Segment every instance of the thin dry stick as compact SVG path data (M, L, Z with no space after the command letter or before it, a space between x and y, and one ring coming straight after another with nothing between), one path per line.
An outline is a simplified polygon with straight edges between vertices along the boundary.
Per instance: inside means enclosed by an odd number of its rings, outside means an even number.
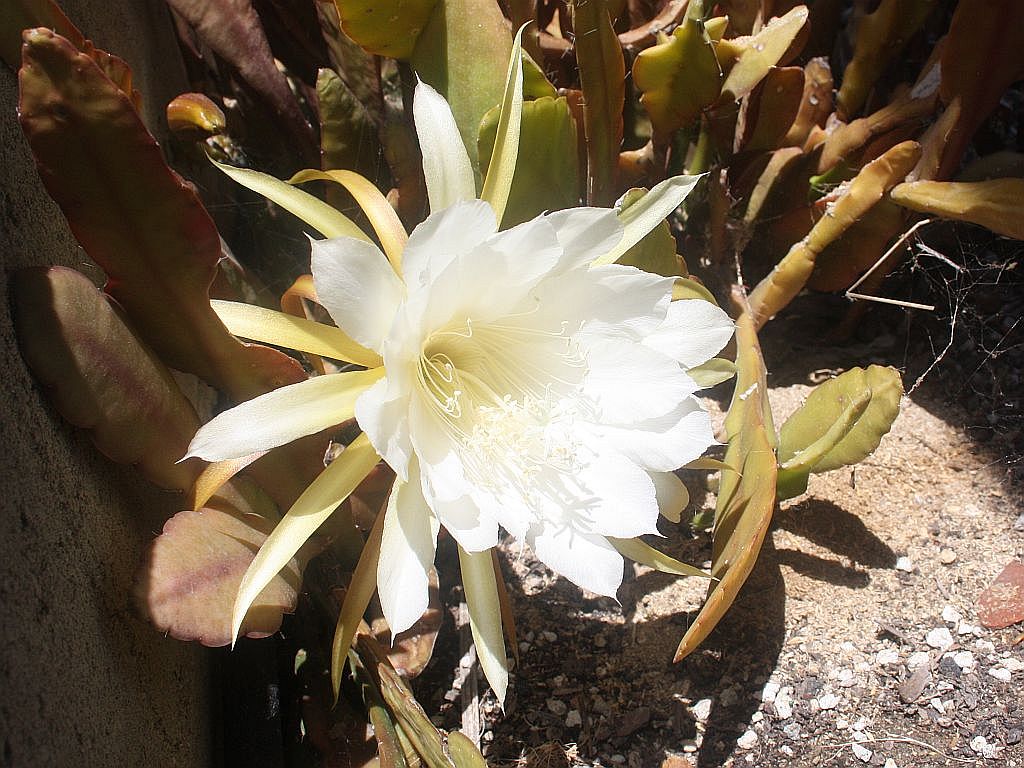
M928 305L857 293L853 291L859 286L873 273L894 253L905 244L908 239L919 229L925 225L932 222L932 219L923 219L912 226L878 259L870 269L866 272L846 291L845 296L850 299L859 299L873 301L907 308L934 311L934 305Z
M940 353L917 379L905 396L908 397L919 387L930 372L942 361L953 345L958 314L960 309L960 305L956 304L953 309L950 328L950 335L948 343Z
M864 740L829 744L822 744L820 748L829 749L836 748L840 749L858 744L862 745L882 742L893 743L905 743L915 745L929 750L945 759L963 763L973 764L977 763L977 759L971 758L959 758L945 753L938 748L926 742L909 737L901 736L893 736L889 736L863 739Z
M955 272L960 273L964 271L964 267L954 262L943 254L922 242L916 244L922 254L931 256L951 267Z

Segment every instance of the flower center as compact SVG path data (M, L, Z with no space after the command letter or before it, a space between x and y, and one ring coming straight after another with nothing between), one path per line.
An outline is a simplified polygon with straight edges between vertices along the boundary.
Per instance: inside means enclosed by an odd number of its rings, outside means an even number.
M421 390L459 455L468 481L499 496L512 491L532 509L537 508L538 478L543 472L572 473L577 472L577 447L572 437L572 422L581 409L580 387L585 371L585 361L564 326L556 332L509 323L476 324L469 320L460 326L450 325L432 334L423 345L417 369Z

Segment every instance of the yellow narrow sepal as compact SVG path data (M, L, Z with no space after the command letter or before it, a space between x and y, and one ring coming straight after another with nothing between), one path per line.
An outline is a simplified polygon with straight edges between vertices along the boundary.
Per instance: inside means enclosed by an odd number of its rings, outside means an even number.
M232 612L232 646L236 640L245 616L254 601L267 585L291 559L320 526L353 491L378 463L379 457L364 433L359 435L311 484L282 519L262 546L241 581Z
M201 509L218 490L229 480L244 469L267 453L267 451L260 451L242 457L211 463L200 473L195 482L189 498L190 508L194 510Z
M346 216L320 199L270 175L247 169L238 168L217 162L211 158L211 162L223 172L238 183L265 197L291 213L328 238L347 236L369 242L370 238Z
M695 576L708 579L713 578L710 574L694 566L682 562L671 557L648 545L639 539L623 539L608 537L608 541L623 555L639 563L664 573L685 576Z
M333 691L336 699L339 692L344 668L355 633L376 589L377 583L377 571L380 552L385 514L381 508L368 536L346 592L340 611L332 644L331 661L331 674Z
M504 631L514 659L518 663L520 659L514 610L501 570L497 550L492 548L491 553L501 617Z
M494 210L497 221L501 223L509 197L518 157L522 115L523 86L522 34L526 25L522 25L515 37L500 112L493 151L481 192L480 198L490 204Z
M273 310L243 303L211 299L212 308L231 333L239 337L347 362L369 368L379 367L382 363L380 356L355 342L338 328Z
M624 254L650 232L657 225L674 212L703 176L690 176L680 175L665 180L658 184L637 201L620 212L619 219L623 226L623 236L617 246L607 253L599 257L592 263L596 266L614 263Z
M727 470L739 473L737 468L723 461L709 457L701 457L687 464L684 468L690 470L722 471Z
M396 212L381 192L369 180L357 173L345 170L336 170L322 171L309 169L298 172L289 181L290 185L315 180L329 181L341 185L349 192L366 215L378 237L389 261L397 273L401 275L401 258L408 236Z
M320 304L313 279L312 274L305 274L298 277L289 288L283 292L280 301L282 311L297 317L307 317L302 303L303 299Z
M469 610L471 631L483 673L500 703L504 703L508 682L508 664L505 652L499 597L490 551L470 553L459 546L458 551L466 601Z

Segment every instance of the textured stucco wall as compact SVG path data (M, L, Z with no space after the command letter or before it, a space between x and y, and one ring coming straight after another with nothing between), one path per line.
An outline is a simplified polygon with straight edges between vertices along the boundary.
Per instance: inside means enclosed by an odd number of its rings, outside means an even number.
M31 264L81 265L84 259L58 210L43 190L16 118L17 85L15 75L0 63L0 394L0 741L0 766L209 766L213 749L208 655L203 649L163 637L133 613L130 585L144 548L178 506L177 498L151 487L129 468L115 466L98 454L85 434L66 425L41 394L18 353L9 310L9 272ZM162 106L183 87L184 76L166 8L161 0L61 0L66 13L95 43L124 57L134 70L136 86L146 98L146 122L161 136Z

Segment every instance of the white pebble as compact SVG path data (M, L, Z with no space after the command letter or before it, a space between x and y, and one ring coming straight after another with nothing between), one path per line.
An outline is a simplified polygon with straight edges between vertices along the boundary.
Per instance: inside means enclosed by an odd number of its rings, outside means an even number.
M974 655L969 651L961 651L953 655L954 662L964 671L971 671L976 665L976 661Z
M876 654L876 663L880 666L884 666L898 663L899 659L899 651L895 649L883 649Z
M832 693L828 693L818 698L818 706L823 710L830 710L835 708L841 701L840 697Z
M548 642L554 642L558 640L558 635L551 631L541 631L541 637Z
M565 720L565 725L568 729L582 726L582 720L580 712L575 709L568 711Z
M846 730L849 726L849 722L845 718L837 718L835 725L838 730Z
M773 682L767 682L762 691L761 698L762 702L767 703L774 702L777 695L781 687L780 684Z
M1012 673L1024 670L1024 662L1012 657L1002 659L1001 665Z
M884 764L883 768L898 768L897 764L892 758L888 758Z
M995 667L988 670L988 674L992 677L1003 682L1011 682L1011 671L1002 667Z
M906 663L908 669L913 670L917 669L917 668L930 663L930 655L926 652L920 651L911 654Z
M980 639L975 641L975 647L979 652L991 654L995 652L995 645L990 641Z
M939 697L934 697L929 702L932 708L936 710L940 715L946 715L945 705Z
M754 730L748 729L738 738L736 743L739 748L744 749L752 749L757 744L758 736Z
M972 634L979 635L982 631L980 628L965 621L961 621L957 628L957 634L962 636Z
M695 703L691 709L694 718L699 722L705 722L709 717L712 705L712 699L702 699Z
M970 741L969 745L972 750L987 759L992 759L996 757L999 751L998 745L990 744L984 736L977 736Z
M868 762L871 758L873 754L871 750L858 743L851 744L851 747L853 752L856 757L863 762Z
M897 560L895 567L898 570L909 573L914 571L914 566L909 557L901 556Z
M947 605L943 608L941 616L944 621L950 624L956 624L961 621L961 616L957 610L951 605Z
M788 757L793 757L795 753L793 749L787 745L783 745L779 748L779 752Z
M954 644L953 638L948 628L944 627L940 627L932 630L926 635L926 642L930 647L942 650L946 650Z
M786 720L792 717L793 713L793 701L792 696L793 690L792 686L784 686L778 693L774 702L775 711L780 720Z

